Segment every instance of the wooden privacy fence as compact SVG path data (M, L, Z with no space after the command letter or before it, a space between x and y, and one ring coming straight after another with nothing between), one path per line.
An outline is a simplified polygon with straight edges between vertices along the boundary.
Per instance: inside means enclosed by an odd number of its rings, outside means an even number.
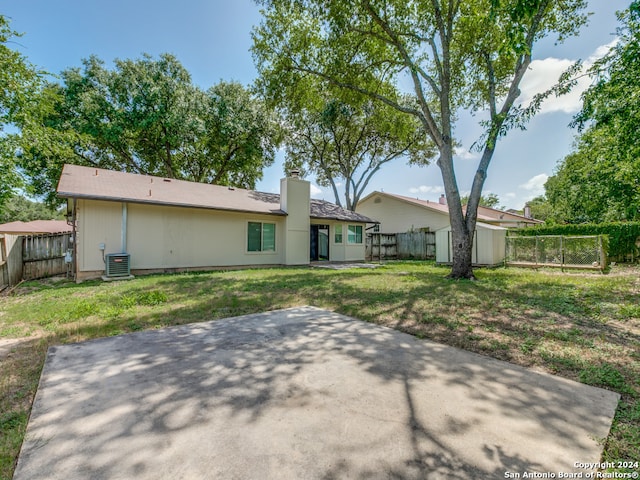
M23 280L28 280L58 275L67 273L69 264L65 259L67 251L71 249L71 233L64 233L62 234L52 234L25 236L23 240L23 250L22 254L23 266Z
M65 260L70 258L66 255L72 249L71 233L32 235L26 236L0 235L0 291L16 285L23 280L29 280L70 273L70 264Z
M397 259L431 259L435 258L435 232L408 232L406 233L372 233L367 236L366 243L366 256L367 260Z
M6 249L6 243L4 235L0 235L0 292L9 286L9 282L8 267Z
M0 291L17 284L22 280L22 236L4 234L0 236Z

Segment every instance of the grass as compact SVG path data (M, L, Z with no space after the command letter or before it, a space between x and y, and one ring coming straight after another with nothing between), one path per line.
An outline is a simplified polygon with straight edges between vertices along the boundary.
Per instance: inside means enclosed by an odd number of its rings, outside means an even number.
M511 269L477 270L478 282L446 280L446 269L424 262L397 262L375 269L334 270L302 268L264 269L150 276L124 282L88 282L78 285L68 282L37 281L23 284L10 297L0 298L0 340L26 337L0 359L0 478L11 478L48 346L132 332L302 305L315 305L418 336L619 392L622 397L603 454L603 462L640 461L640 269L632 267L615 267L609 275Z

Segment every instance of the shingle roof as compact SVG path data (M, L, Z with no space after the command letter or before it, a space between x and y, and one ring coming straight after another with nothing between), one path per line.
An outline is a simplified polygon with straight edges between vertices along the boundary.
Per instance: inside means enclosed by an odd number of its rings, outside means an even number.
M382 195L393 198L443 214L448 216L449 212L448 205L434 201L424 200L418 198L405 196L383 192L378 192L376 191L366 197L361 202L374 195ZM493 218L482 214L478 214L477 219L488 221L493 220Z
M335 204L323 200L311 199L310 204L310 215L312 218L325 219L331 219L341 221L350 221L366 223L378 223L378 222L358 213L344 209Z
M201 208L230 211L279 215L287 215L280 207L280 195L271 193L159 177L106 170L67 164L63 169L57 188L58 195L62 197L81 198ZM367 217L345 210L334 204L311 198L311 210L310 214L311 218L331 219L372 223L376 223Z
M487 223L493 223L497 222L506 223L543 223L542 221L503 211L487 207L479 206L477 216L478 220ZM383 192L376 191L366 197L362 201L367 199L375 194L382 195L397 199L438 212L448 215L448 205L434 201L424 200L418 198L405 196ZM466 210L466 205L464 205L462 210Z
M16 221L4 224L0 224L0 233L15 234L39 234L56 233L71 232L73 227L70 227L65 220L36 220L28 222Z

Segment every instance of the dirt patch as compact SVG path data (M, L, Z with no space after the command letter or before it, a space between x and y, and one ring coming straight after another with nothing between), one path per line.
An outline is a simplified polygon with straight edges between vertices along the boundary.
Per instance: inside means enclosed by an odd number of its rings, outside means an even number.
M0 338L0 360L10 355L14 349L20 346L22 344L42 337L38 335L33 336L7 339L3 338Z

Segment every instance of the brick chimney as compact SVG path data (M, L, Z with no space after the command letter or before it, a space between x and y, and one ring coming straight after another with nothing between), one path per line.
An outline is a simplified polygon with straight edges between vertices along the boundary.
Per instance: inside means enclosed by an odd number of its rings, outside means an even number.
M446 194L441 194L440 198L439 199L439 204L442 205L447 205L447 201L445 195Z

